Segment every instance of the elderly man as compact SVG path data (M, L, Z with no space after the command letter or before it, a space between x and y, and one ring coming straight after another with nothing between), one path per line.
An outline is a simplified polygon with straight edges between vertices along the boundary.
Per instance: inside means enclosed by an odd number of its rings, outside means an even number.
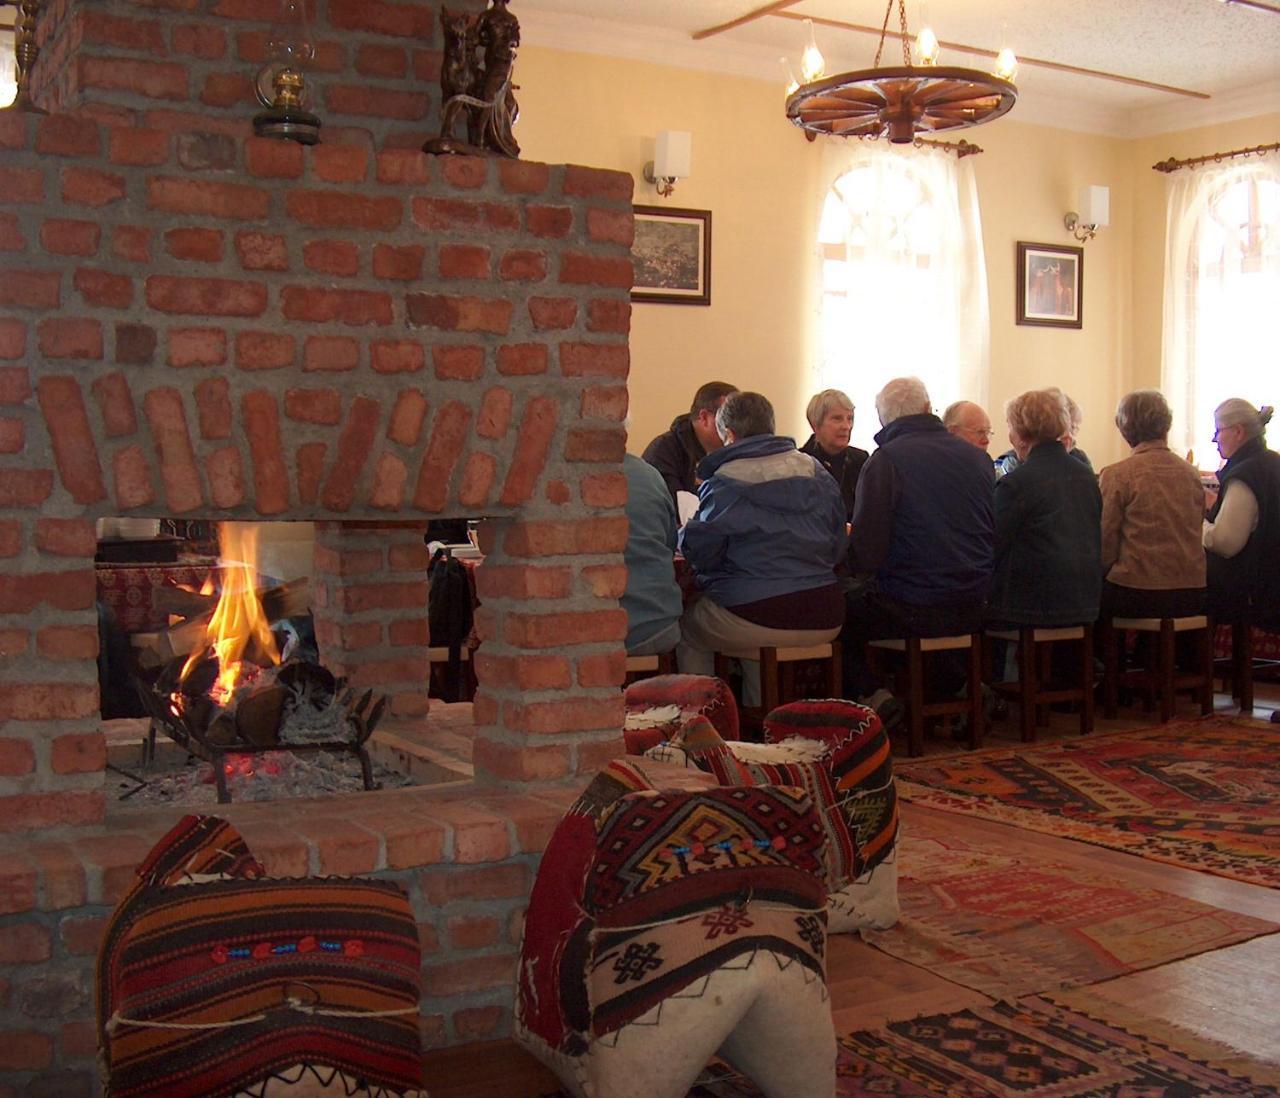
M844 608L834 570L846 548L844 505L838 484L813 457L798 452L792 439L774 434L774 410L764 395L748 392L729 395L715 417L724 446L699 463L699 509L681 531L681 548L704 595L684 613L677 656L681 672L712 674L715 652L740 652L761 647L813 645L832 640L840 631ZM759 662L743 660L743 701L748 707L760 704Z
M722 443L716 428L716 415L727 396L737 391L736 387L725 382L713 381L702 385L694 395L690 412L676 417L668 430L651 441L641 456L661 474L673 499L680 490L696 494L698 490L697 465L705 456L721 447Z
M624 555L628 573L625 591L620 601L627 614L628 630L625 645L628 655L647 655L667 653L673 650L680 638L679 620L683 610L682 596L674 574L673 559L677 541L677 517L673 501L660 474L648 464L631 454L624 454L624 469L628 490L626 507L629 529Z
M901 707L868 671L865 655L865 641L878 638L959 634L980 629L994 564L993 466L984 451L948 431L931 410L931 401L923 383L914 377L891 380L875 398L882 429L875 437L877 446L861 472L852 524L850 563L855 579L846 593L845 654L846 687L850 695L874 707L888 722L901 718Z
M942 418L943 424L949 432L966 441L984 452L988 452L988 447L993 436L990 419L982 407L973 402L962 400L953 403L947 407Z

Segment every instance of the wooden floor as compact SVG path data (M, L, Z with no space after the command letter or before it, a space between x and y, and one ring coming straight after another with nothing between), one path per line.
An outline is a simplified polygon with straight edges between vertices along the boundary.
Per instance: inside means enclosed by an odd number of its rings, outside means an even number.
M1108 1000L1180 1026L1261 1059L1280 1063L1280 933L1093 985L1091 990ZM904 830L925 817L944 821L959 839L978 842L991 837L1038 860L1050 859L1108 872L1120 879L1180 895L1225 909L1280 922L1280 892L1060 838L905 804L901 815ZM851 935L832 936L828 954L828 977L837 1032L846 1032L928 1012L952 1010L991 1000L909 963L887 956ZM434 1053L428 1057L428 1082L433 1098L535 1098L557 1091L556 1078L511 1042L502 1042ZM1255 717L1266 719L1280 703L1280 689L1260 685ZM1148 726L1154 720L1139 713L1113 721L1098 720L1098 732ZM1063 714L1042 737L1047 742L1072 736L1074 718ZM1016 733L1008 721L994 729L984 746L1016 743ZM955 744L931 740L927 754L955 752ZM1220 711L1231 712L1228 698L1218 697Z

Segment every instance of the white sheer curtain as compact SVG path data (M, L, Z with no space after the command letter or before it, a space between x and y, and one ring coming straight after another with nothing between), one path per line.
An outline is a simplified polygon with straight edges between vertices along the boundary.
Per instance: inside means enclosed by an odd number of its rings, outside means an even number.
M989 308L978 199L971 165L948 153L927 149L895 150L881 145L850 141L841 147L832 142L824 152L824 197L815 256L820 269L820 360L814 370L814 388L838 388L849 394L856 406L854 444L867 448L879 427L873 397L894 376L917 375L926 383L939 415L949 402L963 398L986 404L989 368Z
M1175 412L1170 444L1179 451L1194 450L1199 466L1211 469L1219 462L1212 441L1214 406L1231 396L1242 397L1257 405L1280 402L1280 360L1276 339L1276 313L1280 305L1280 154L1179 171L1169 177L1163 319L1162 389Z

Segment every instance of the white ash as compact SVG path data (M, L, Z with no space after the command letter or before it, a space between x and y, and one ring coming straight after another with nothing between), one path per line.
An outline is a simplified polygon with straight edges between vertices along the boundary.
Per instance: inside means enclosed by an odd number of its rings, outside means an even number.
M233 768L226 779L232 802L237 803L348 794L363 791L364 786L358 758L351 753L319 751L304 754L272 751L258 754L233 754L222 761ZM183 770L152 775L148 784L124 802L130 805L167 805L191 807L217 804L217 789L211 764L191 759ZM374 762L373 775L376 788L400 788L416 784L413 778ZM135 783L121 780L118 795L127 792Z
M336 698L332 698L329 705L322 709L318 709L305 691L281 723L278 733L279 741L284 744L294 744L328 742L347 742L355 740L355 730L349 721L346 707L339 705Z

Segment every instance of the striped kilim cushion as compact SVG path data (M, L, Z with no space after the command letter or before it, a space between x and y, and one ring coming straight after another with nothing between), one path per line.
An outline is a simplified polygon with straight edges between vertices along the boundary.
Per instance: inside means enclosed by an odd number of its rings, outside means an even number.
M418 1021L420 955L417 928L407 897L395 882L339 878L267 879L230 825L209 817L186 817L139 868L139 881L113 914L99 959L99 1033L109 1096L117 1098L218 1098L251 1089L299 1065L337 1069L348 1084L376 1094L401 1094L423 1086Z

